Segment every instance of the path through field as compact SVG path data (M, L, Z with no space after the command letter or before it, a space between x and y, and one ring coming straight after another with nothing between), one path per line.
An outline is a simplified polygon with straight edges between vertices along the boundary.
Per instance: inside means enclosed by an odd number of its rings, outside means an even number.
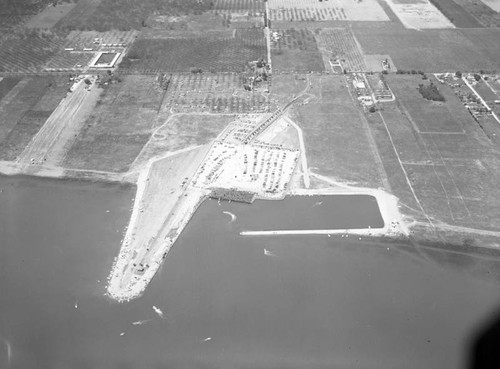
M23 165L37 164L54 165L58 165L64 158L64 156L80 129L84 121L79 114L84 108L88 108L98 98L99 90L95 87L89 91L85 88L85 84L82 80L75 90L65 98L51 115L35 137L31 141L19 157L18 162Z

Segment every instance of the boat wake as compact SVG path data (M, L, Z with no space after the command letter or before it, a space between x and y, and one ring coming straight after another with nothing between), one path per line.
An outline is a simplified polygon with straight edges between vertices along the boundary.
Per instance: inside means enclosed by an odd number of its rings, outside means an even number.
M145 324L153 319L147 319L145 320L141 320L132 322L132 325L141 325Z
M4 343L6 348L7 358L7 363L9 369L11 367L12 355L12 348L10 342L6 339L0 336L0 341Z
M231 219L229 223L233 223L237 218L236 215L228 211L223 211L222 213L230 216L231 218Z

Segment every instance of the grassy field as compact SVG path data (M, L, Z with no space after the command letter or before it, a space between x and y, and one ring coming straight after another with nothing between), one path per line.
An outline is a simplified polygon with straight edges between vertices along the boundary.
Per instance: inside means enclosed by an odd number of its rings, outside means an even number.
M464 125L472 124L471 116L457 100L452 91L445 85L440 84L433 76L429 79L436 85L447 101L443 103L431 101L424 99L417 89L420 84L429 85L429 80L422 80L420 76L410 75L388 75L387 81L394 94L397 96L399 102L412 118L416 129L422 133L438 132L443 133L464 133Z
M404 212L424 221L441 222L457 225L477 227L483 229L493 229L500 219L497 202L500 191L495 184L499 177L500 164L496 158L500 151L486 136L479 126L471 117L450 88L444 85L438 85L447 101L441 105L434 105L420 96L412 86L422 82L420 78L413 76L389 75L388 82L396 97L396 102L383 103L383 109L380 113L368 114L367 117L394 194L400 199Z
M360 114L358 106L354 104L343 76L331 76L310 76L312 88L309 92L316 96L306 105L302 105L294 111L293 118L303 130L308 164L312 172L328 176L340 182L347 182L362 186L377 187L382 186L382 179L380 175L374 153L372 151L367 133L367 127Z
M175 74L170 76L170 82L162 106L162 110L167 110L174 113L206 112L217 113L239 113L264 112L268 110L268 105L266 97L259 90L247 91L244 89L242 81L239 74L234 73L214 74L190 74Z
M465 70L471 71L500 69L500 30L463 29L443 30L429 30L421 31L397 29L391 30L387 28L376 29L376 28L365 29L357 27L353 31L365 54L389 54L398 69L407 70L421 70L427 72L435 72Z
M63 165L70 168L91 169L120 172L126 171L149 139L158 113L163 95L162 91L155 82L155 77L149 76L125 76L122 82L110 85L103 93L102 99L97 105L93 113L88 117L82 130L67 155Z
M16 85L11 87L10 91L13 95L9 97L4 95L0 102L0 120L2 123L0 130L0 160L14 160L22 151L67 93L69 85L66 77L34 77L32 78L25 78L20 83L18 79L4 79L0 84L1 87L5 81L11 85L17 81Z
M243 29L235 31L235 37L221 39L216 37L179 38L159 39L137 39L129 52L120 65L121 69L132 71L188 72L193 68L201 68L203 72L242 72L249 61L265 58L266 54L265 41L263 31L258 29Z

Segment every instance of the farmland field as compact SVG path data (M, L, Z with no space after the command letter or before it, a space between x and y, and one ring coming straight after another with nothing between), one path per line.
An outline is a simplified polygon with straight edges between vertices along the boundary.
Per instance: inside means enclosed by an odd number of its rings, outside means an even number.
M89 30L104 31L119 30L123 31L132 30L140 30L148 17L154 13L173 15L179 15L197 13L201 13L210 9L209 2L200 2L196 0L187 0L179 1L169 0L165 1L147 0L80 0L75 8L54 27L64 31L75 30Z
M320 49L325 51L326 60L333 59L337 59L347 71L366 71L366 65L361 51L352 32L348 29L334 28L328 29L323 29L316 35ZM330 68L328 64L327 66L328 70Z
M456 3L477 19L480 23L486 27L500 27L500 14L498 11L494 11L490 5L495 1L487 0L454 0ZM498 1L496 5L493 6L498 6Z
M235 37L221 39L209 37L200 37L191 39L183 38L159 39L137 39L128 54L120 64L120 68L133 72L149 71L180 72L188 72L193 68L201 68L203 72L240 72L244 70L247 62L266 57L265 41L263 31L259 29L242 29L235 31Z
M0 81L0 102L11 90L20 80L20 78L10 77L6 77L1 80Z
M163 92L155 81L155 77L149 76L124 76L121 83L111 84L103 93L102 98L92 113L87 119L75 142L68 152L64 162L65 167L81 169L93 169L120 172L126 171L149 139L161 104Z
M250 13L254 14L258 12L262 12L266 9L263 1L247 0L215 0L214 3L213 11L220 13L222 12L231 13Z
M291 29L281 30L273 30L273 33L278 34L279 38L271 43L272 63L273 69L277 72L291 72L295 71L299 72L314 71L320 72L324 70L324 66L321 54L312 31L307 29Z
M11 84L18 81L11 89L9 94L4 95L0 102L0 120L2 123L0 130L0 160L14 160L22 151L67 93L68 85L67 77L34 77L32 78L26 78L22 80L7 78L0 82L0 88L4 81Z
M162 104L162 111L166 110L177 113L184 112L192 112L233 113L264 112L268 110L268 104L266 98L258 91L248 91L244 90L242 80L238 74L228 73L222 74L175 74L170 77L170 82Z
M432 4L444 14L456 27L465 28L475 28L482 27L482 24L461 6L453 0L430 0Z
M269 8L269 19L272 21L334 21L338 20L359 21L388 21L389 19L379 3L375 0L365 0L360 2L336 0L324 1L290 0L268 0Z
M41 70L43 65L63 46L64 39L54 36L50 36L42 37L34 35L23 38L19 37L11 38L4 41L0 44L0 72L25 73L33 73Z
M421 70L427 72L440 72L462 70L476 71L481 69L486 70L500 69L500 30L489 29L487 33L480 29L427 30L419 31L401 29L396 30L382 29L371 29L353 28L352 30L360 44L365 54L389 54L397 69L406 70Z
M32 18L26 23L26 27L31 28L52 28L56 23L70 12L76 5L76 3L67 2L69 3L61 3L56 6L49 6Z

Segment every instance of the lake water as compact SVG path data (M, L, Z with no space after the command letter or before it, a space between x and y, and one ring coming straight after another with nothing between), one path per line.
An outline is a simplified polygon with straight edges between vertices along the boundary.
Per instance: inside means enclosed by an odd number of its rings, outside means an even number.
M117 304L103 296L106 279L129 216L134 189L113 185L89 184L27 178L2 178L0 183L0 367L13 369L198 368L458 368L463 367L471 335L479 325L500 307L498 261L412 245L392 244L334 236L240 237L239 231L284 225L301 230L304 220L297 213L307 214L308 223L323 228L324 214L334 214L328 199L296 198L293 207L287 202L257 202L252 205L207 201L200 207L142 298L125 304ZM163 310L164 320L153 311L153 305ZM223 211L230 211L238 217L234 223ZM12 351L9 363L7 346Z

